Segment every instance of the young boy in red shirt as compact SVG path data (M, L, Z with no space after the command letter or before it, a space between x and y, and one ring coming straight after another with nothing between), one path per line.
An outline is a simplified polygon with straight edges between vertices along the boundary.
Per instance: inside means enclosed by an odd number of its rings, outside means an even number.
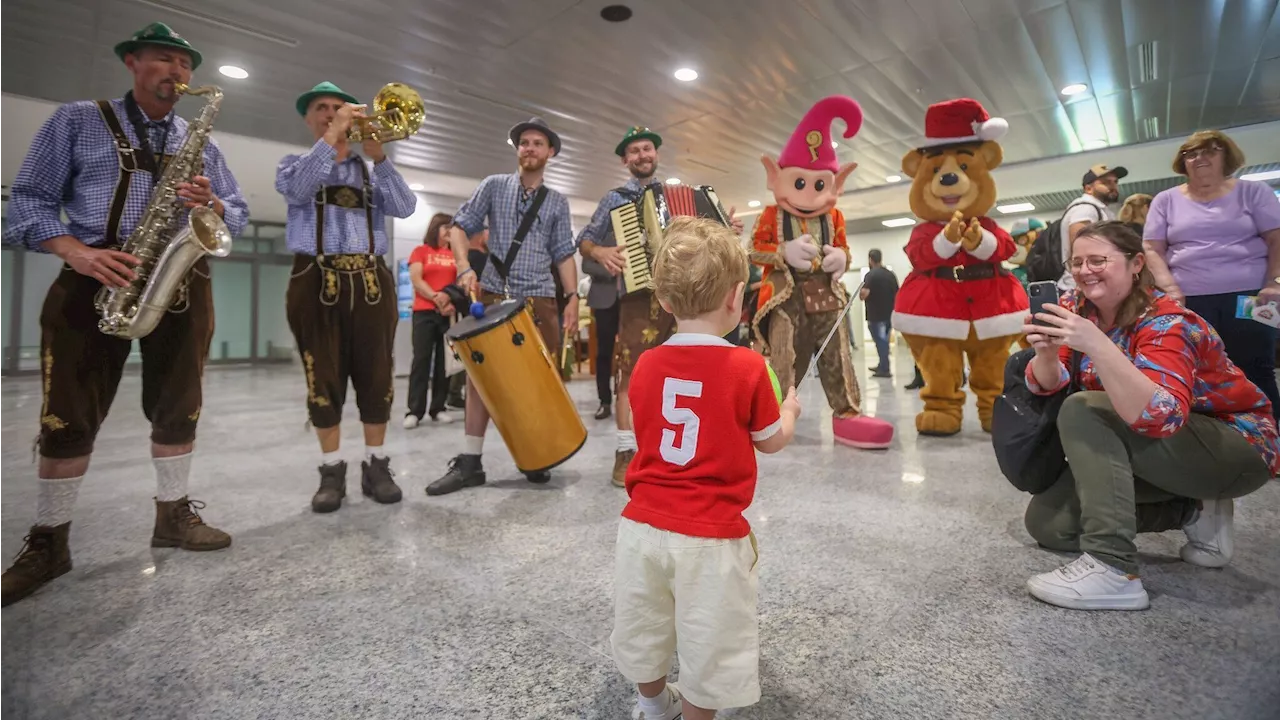
M747 348L734 346L722 338L740 322L749 257L731 229L706 219L683 217L672 221L658 250L654 268L655 293L662 307L677 319L677 334L639 358L631 378L630 401L638 448L625 477L629 501L624 509L618 535L615 577L615 625L611 639L614 658L621 673L639 686L641 716L646 720L713 719L717 709L748 706L758 701L757 546L743 513L753 500L757 469L754 450L775 454L790 442L801 410L792 387L780 407L763 357ZM680 691L666 684L673 651L680 653Z

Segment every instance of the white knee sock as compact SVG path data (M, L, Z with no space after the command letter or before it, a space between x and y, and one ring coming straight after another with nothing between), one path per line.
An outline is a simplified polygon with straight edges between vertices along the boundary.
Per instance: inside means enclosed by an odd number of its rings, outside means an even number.
M483 451L484 436L473 436L467 435L465 438L466 444L464 454L471 455L481 455Z
M372 460L375 456L381 458L385 458L386 454L383 450L383 446L371 446L366 444L365 449L365 456L366 460Z
M322 465L338 465L341 461L341 454L339 449L332 452L322 452Z
M73 510L83 478L83 477L52 479L40 478L37 505L36 525L44 527L54 527L71 521Z
M155 471L157 483L157 500L163 502L169 502L178 500L186 496L191 465L192 453L162 458L153 458L153 464Z
M617 430L617 449L619 452L628 451L635 451L638 447L634 431L628 430Z

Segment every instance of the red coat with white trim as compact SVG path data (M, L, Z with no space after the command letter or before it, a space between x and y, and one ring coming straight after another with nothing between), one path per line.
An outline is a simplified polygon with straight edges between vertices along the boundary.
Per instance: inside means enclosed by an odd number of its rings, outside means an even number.
M927 222L916 226L905 250L913 267L897 294L892 322L894 328L905 334L960 340L968 339L971 322L980 340L1003 336L1020 336L1029 306L1028 296L1017 278L1000 268L1000 263L1014 255L1017 248L1010 235L989 218L980 216L979 222L983 229L981 243L970 253L959 244L952 244L942 233L946 224L939 222ZM997 275L991 278L963 281L939 278L927 273L936 269L991 264L997 266Z

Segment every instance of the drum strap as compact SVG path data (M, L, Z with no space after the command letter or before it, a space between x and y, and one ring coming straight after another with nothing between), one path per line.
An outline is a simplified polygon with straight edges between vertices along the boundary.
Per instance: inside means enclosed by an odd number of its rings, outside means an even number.
M506 285L511 267L526 236L529 232L548 191L544 183L538 189L533 197L531 206L525 214L517 230L504 260L500 260L491 253L490 260Z

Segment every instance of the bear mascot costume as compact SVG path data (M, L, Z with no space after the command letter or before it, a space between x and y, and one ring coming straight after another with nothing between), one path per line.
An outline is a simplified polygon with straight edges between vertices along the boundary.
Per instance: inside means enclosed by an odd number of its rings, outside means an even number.
M817 360L819 378L833 414L833 436L838 442L858 448L881 449L890 446L895 428L889 422L861 415L859 387L853 373L848 325L844 321L844 309L850 298L839 280L850 264L843 215L835 206L845 181L857 163L839 166L829 132L837 117L846 123L845 138L854 137L862 124L862 112L857 102L845 96L830 96L819 101L805 115L777 160L763 155L768 189L776 202L764 209L755 225L751 261L763 270L752 329L783 389L795 385L808 371L812 358L834 328L837 333Z
M909 201L913 213L924 221L913 229L906 250L913 267L897 295L892 323L904 336L926 383L920 394L925 407L915 420L918 432L925 435L953 435L961 430L965 393L958 387L966 355L970 369L969 384L978 399L978 414L983 430L990 431L994 401L1002 390L1003 372L1013 343L1019 339L1029 308L1028 296L1018 279L1002 263L1015 255L1016 246L1011 236L986 215L996 200L996 185L990 173L1003 161L1002 147L996 142L1009 128L1003 119L990 117L978 101L965 98L930 105L925 116L925 143L903 156L902 172L913 179Z

